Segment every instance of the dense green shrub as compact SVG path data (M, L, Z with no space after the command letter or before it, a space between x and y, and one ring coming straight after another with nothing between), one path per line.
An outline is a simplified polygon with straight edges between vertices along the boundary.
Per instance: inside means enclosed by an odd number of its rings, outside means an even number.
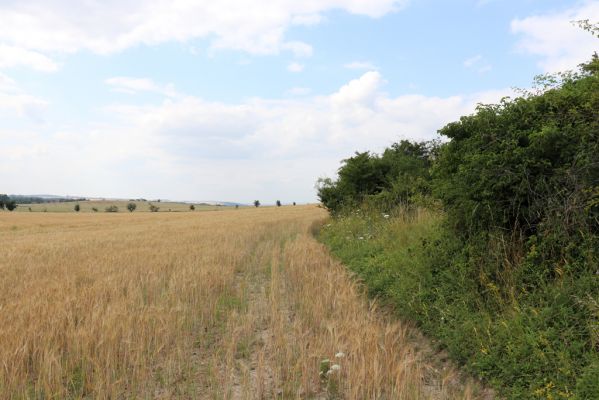
M338 171L338 179L322 178L317 183L318 196L322 204L333 213L339 213L345 208L360 205L366 201L382 210L394 208L398 204L411 202L416 195L426 195L430 193L430 167L438 148L438 141L416 143L405 140L394 144L380 155L368 152L358 153L351 157L342 161L342 165Z
M468 234L487 230L491 227L507 230L519 229L526 235L541 234L545 237L562 234L569 236L580 230L597 232L599 228L598 220L599 184L599 74L593 72L599 65L596 57L581 74L567 74L562 84L539 95L507 100L498 105L480 106L476 114L461 118L459 122L451 123L439 132L451 139L443 148L433 170L435 196L442 200L451 220L458 231Z
M544 90L495 105L481 105L474 114L444 127L440 132L450 140L423 156L404 153L392 162L396 169L381 166L383 156L361 153L343 162L337 181L320 181L319 195L324 205L337 217L321 232L321 238L342 260L363 279L370 293L392 304L401 315L418 322L423 330L438 340L458 362L485 379L509 398L599 399L599 138L599 61L596 57L579 72L543 78ZM423 199L443 209L439 214L429 210L426 219L414 204L423 205ZM388 212L396 206L401 211Z

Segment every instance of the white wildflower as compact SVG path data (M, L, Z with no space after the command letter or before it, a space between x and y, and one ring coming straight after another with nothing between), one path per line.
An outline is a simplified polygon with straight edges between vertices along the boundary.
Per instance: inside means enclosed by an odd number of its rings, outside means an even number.
M385 214L382 216L386 219L387 219L391 216L389 214Z
M357 238L360 240L363 240L364 238L365 237L361 236Z
M341 358L345 357L345 353L341 352L339 352L335 354L336 359L337 358Z
M339 364L333 364L330 369L332 371L339 371L341 368Z

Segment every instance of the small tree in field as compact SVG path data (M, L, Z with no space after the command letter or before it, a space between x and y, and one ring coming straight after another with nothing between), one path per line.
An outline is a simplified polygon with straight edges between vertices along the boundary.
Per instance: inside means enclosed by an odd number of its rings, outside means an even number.
M293 202L293 206L296 206L296 202Z
M114 205L112 205L105 208L105 212L115 213L118 212L118 206Z
M74 209L75 212L79 212L80 210L80 206L79 204L75 204Z
M192 203L189 207L190 211L194 211L195 209L195 207Z
M129 212L132 212L136 209L137 205L135 203L131 202L127 204L127 208Z
M282 205L280 200L277 200L276 203L277 207L281 207L281 205Z
M0 194L0 209L4 209L5 208L9 211L13 211L17 206L16 202L15 201L10 199L10 197L4 194Z
M160 208L161 207L156 206L152 204L149 204L149 208L150 212L158 212Z
M261 206L260 205L260 201L259 200L255 200L254 202L254 206L257 207Z

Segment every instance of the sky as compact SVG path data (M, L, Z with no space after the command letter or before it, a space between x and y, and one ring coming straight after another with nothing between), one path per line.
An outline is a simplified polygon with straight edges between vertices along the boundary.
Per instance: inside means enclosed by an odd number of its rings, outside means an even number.
M398 140L431 140L444 125L474 111L477 104L495 102L514 93L513 88L529 88L535 75L572 69L599 50L599 40L571 24L573 20L587 19L599 23L599 1L533 0L139 0L0 0L0 193L41 194L122 198L156 198L190 201L212 200L250 203L257 198L264 203L316 202L315 181L320 177L334 177L341 161L357 151L380 151Z

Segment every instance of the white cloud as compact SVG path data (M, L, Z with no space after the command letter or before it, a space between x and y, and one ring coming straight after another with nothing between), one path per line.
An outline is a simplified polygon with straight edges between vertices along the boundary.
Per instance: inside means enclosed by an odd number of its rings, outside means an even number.
M356 70L377 70L378 68L372 63L368 61L355 61L344 64L344 68Z
M304 65L296 62L292 62L288 64L287 69L288 71L296 73L301 72L304 70Z
M379 93L378 89L384 82L380 73L376 71L371 71L364 74L359 78L351 81L340 88L338 92L334 93L331 97L334 104L362 104L372 101Z
M43 122L43 114L47 106L47 102L38 98L37 97L25 94L13 94L0 92L0 116L2 113L13 116L16 112L17 117L26 117L36 122Z
M1 153L20 157L2 168L13 168L21 174L6 174L8 180L2 183L12 192L65 191L93 196L144 196L183 199L202 199L250 201L257 198L264 202L280 199L284 201L314 201L313 184L319 176L334 174L341 160L357 150L379 150L402 138L417 140L432 139L443 125L473 111L478 102L497 101L509 91L488 92L446 97L430 97L418 95L390 96L384 92L384 79L380 73L371 71L349 82L328 95L281 99L254 98L237 104L227 104L184 95L164 99L160 104L139 106L124 104L110 106L105 110L108 122L86 126L61 127L31 139L3 144ZM40 150L33 153L24 152L24 145L34 141ZM36 173L42 165L46 174ZM138 86L151 87L147 82Z
M311 55L312 50L308 44L285 41L285 33L290 26L316 24L322 21L324 13L335 9L376 18L403 8L409 0L311 0L307 1L281 0L266 2L259 0L197 0L157 0L153 1L139 0L75 1L67 0L31 0L27 1L7 0L0 3L0 43L25 51L70 53L82 50L89 50L101 54L116 52L138 45L153 45L171 41L185 42L194 39L208 39L213 49L221 48L239 50L254 54L271 54L287 50L299 56ZM37 65L44 64L38 56Z
M324 18L322 15L318 14L308 14L306 15L297 15L292 18L292 25L298 25L309 26L318 24L322 22Z
M485 59L482 55L476 55L465 60L464 60L463 64L465 68L471 69L475 69L479 73L485 73L491 71L492 67Z
M150 79L142 78L120 77L114 77L106 80L105 83L113 87L114 91L131 94L135 94L139 92L153 92L165 95L165 96L172 97L176 96L177 94L172 84L164 85L159 85Z
M28 50L19 47L11 46L0 43L0 68L10 68L18 66L26 66L44 72L52 72L58 70L58 65L52 60L44 55L37 52Z
M311 89L310 88L302 87L292 87L287 93L294 96L303 96L307 95L311 93Z
M599 1L587 1L578 6L561 12L539 15L512 20L511 27L512 32L519 35L518 49L524 53L530 54L540 58L539 65L546 72L554 72L573 69L581 63L589 60L594 51L599 51L599 39L575 26L571 22L576 20L587 19L594 21L599 21Z
M0 73L0 116L9 117L25 117L36 122L43 122L43 114L47 106L47 102L41 99L26 93L21 89L15 81L4 74Z
M0 72L0 92L8 91L12 91L16 89L16 82L12 79L6 75Z
M481 55L477 55L470 58L466 59L463 63L465 67L469 68L471 67L483 59Z
M308 57L312 56L313 52L312 46L300 41L290 41L292 42L287 42L282 45L283 49L292 51L296 57Z

